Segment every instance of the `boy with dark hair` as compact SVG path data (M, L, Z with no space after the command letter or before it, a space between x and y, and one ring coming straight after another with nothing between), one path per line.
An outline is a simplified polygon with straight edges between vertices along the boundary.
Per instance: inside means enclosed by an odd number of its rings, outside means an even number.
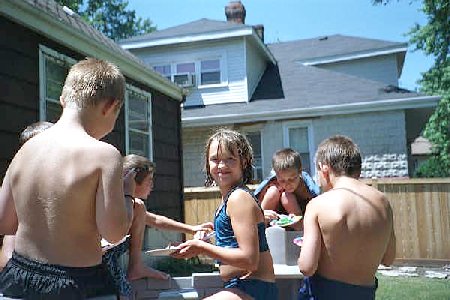
M375 274L380 263L386 265L391 265L395 257L395 236L393 226L393 216L391 206L383 193L358 180L360 175L361 167L361 156L358 148L349 137L341 136L334 136L325 140L319 145L316 155L317 170L323 194L313 199L308 205L304 219L304 233L303 244L298 263L300 270L305 276L299 294L299 300L306 299L374 299L377 282Z
M102 263L102 250L100 246L100 236L113 243L122 239L128 231L132 220L132 207L134 200L130 195L134 188L134 172L129 172L123 180L121 154L115 147L99 140L112 130L124 100L125 88L125 79L117 67L108 62L89 57L72 66L66 79L60 99L63 110L62 116L55 125L26 142L14 157L6 173L0 193L0 233L16 234L14 253L0 276L0 286L5 297L33 299L81 299L98 296L116 294L117 290L106 267Z
M265 211L266 218L277 218L277 214L283 214L304 215L306 206L309 201L320 193L320 189L314 182L307 172L302 171L301 157L298 152L290 148L284 148L275 152L272 159L272 166L273 172L270 177L260 184L255 191L255 195L261 203L261 206ZM301 224L294 224L293 227L299 229Z

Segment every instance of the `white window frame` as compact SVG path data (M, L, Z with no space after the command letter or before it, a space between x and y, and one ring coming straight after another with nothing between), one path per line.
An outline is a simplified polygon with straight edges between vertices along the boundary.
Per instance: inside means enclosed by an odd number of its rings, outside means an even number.
M283 147L290 147L289 134L289 129L298 128L307 128L308 140L308 145L310 165L311 170L305 170L312 176L315 174L316 170L314 158L315 154L314 141L314 135L312 123L311 121L287 121L283 123Z
M264 178L264 139L263 134L262 125L252 125L254 126L249 126L244 128L240 128L240 130L242 133L242 134L246 136L251 133L259 133L261 141L260 140L261 147L260 151L261 155L261 170L262 174L260 175L263 177L258 179L263 180Z
M59 99L51 100L52 99L47 99L46 80L45 64L46 56L50 56L65 62L71 66L75 64L77 61L70 57L60 53L43 45L39 45L39 121L47 121L47 101L54 103L59 104Z
M211 88L218 87L224 87L228 85L227 61L226 52L224 51L217 51L213 52L209 51L207 52L203 52L192 54L188 54L178 55L172 56L170 62L162 60L161 61L150 63L153 71L155 67L171 65L170 66L171 71L170 74L171 81L174 82L174 75L177 75L176 68L177 64L188 63L195 63L195 73L193 74L195 77L195 82L194 86L199 89ZM219 60L220 70L220 83L212 84L201 84L201 62L206 60ZM159 73L157 73L164 77L165 76Z
M149 156L148 159L153 162L153 132L152 123L153 119L152 112L152 96L150 93L136 87L130 84L126 84L125 103L124 107L125 111L124 116L125 114L125 150L127 155L130 154L130 149L129 132L133 130L129 125L129 114L128 116L129 108L129 91L131 91L142 95L148 98L148 112L149 132L147 133L148 137Z

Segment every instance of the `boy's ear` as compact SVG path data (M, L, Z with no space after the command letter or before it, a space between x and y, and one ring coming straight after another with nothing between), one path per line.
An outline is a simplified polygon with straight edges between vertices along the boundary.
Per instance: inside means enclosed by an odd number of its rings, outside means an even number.
M62 107L64 108L65 106L65 102L63 98L62 97L61 95L59 98L59 101Z
M104 102L102 110L103 115L105 115L113 111L115 112L117 107L119 104L119 100L113 99L114 100L110 100L104 101Z

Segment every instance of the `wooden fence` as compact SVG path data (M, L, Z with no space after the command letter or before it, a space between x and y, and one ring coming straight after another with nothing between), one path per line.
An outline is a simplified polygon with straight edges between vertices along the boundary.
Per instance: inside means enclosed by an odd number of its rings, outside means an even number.
M392 206L394 214L394 225L397 238L397 250L396 259L400 260L450 261L450 177L440 179L389 179L367 180L366 183L370 184L386 194ZM185 222L189 224L197 224L208 221L212 221L216 207L220 204L220 194L217 188L207 188L197 187L195 188L185 188L184 193L185 198L184 207ZM248 186L252 189L256 186Z

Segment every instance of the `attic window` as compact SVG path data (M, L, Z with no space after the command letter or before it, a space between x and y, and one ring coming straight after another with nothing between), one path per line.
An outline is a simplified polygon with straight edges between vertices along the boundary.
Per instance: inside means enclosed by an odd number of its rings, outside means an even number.
M202 85L211 84L216 84L221 83L220 61L219 59L214 59L216 60L205 60L201 61L201 83Z

